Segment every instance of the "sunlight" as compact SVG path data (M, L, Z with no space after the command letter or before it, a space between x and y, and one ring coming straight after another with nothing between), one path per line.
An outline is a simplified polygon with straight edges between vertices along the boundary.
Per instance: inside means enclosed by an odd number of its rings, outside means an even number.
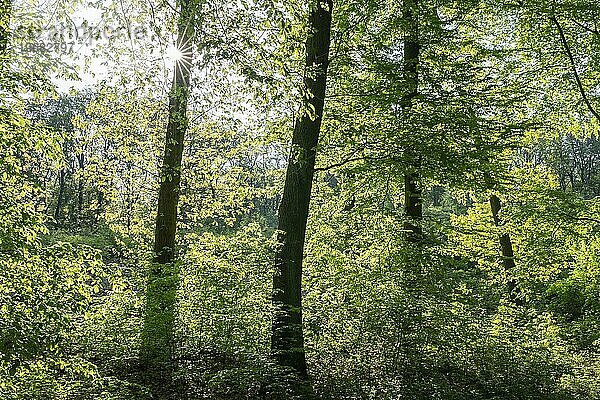
M297 399L600 400L600 0L312 0L308 1L262 0L0 0L0 400L103 399Z
M181 50L174 46L170 46L166 49L165 54L165 58L170 61L178 62L181 61L184 55Z

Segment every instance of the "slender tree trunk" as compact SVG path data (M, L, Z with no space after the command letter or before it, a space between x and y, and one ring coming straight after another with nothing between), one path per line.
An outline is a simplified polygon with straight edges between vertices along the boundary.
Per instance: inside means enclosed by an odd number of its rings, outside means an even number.
M183 19L178 28L178 45L183 53L183 57L175 63L173 84L169 97L169 118L167 128L163 161L161 171L161 182L159 191L158 206L156 221L154 250L156 262L162 264L173 262L174 255L175 237L177 214L177 207L179 196L184 136L188 123L186 113L190 82L190 71L192 60L191 48L192 32L193 27L185 22L188 18L183 18L192 11L186 9L190 0L181 0L180 5Z
M78 201L77 208L78 220L80 224L83 219L83 199L84 195L83 190L83 175L85 164L85 157L84 153L80 153L82 154L77 155L78 165L79 166L80 174L78 181Z
M408 89L407 94L402 98L401 103L404 115L409 115L413 100L418 94L418 76L419 54L420 47L418 41L418 35L417 0L405 0L404 15L408 31L407 35L404 42L403 53L403 70ZM422 215L422 190L419 183L420 179L419 171L420 167L420 157L408 149L406 153L409 163L409 171L404 175L405 186L405 195L404 208L407 219L404 224L404 230L406 231L407 239L412 242L419 242L422 238L422 229L421 225Z
M287 168L283 196L279 207L278 236L279 247L275 255L275 273L273 281L273 302L276 309L273 322L271 347L274 357L280 365L293 368L301 378L307 378L302 322L301 287L303 252L317 146L323 114L330 43L331 21L333 4L331 0L324 4L318 0L316 6L311 10L309 20L309 32L306 44L306 66L304 85L308 94L304 101L304 110L296 121L293 134L291 152Z
M504 271L508 274L516 267L513 248L511 239L509 233L503 233L500 237L499 241L502 255L502 264ZM491 194L489 200L490 206L492 213L494 224L498 228L502 222L500 218L501 205L501 201L495 194ZM520 294L520 290L515 279L510 278L507 283L507 288L510 300L516 304L521 305L523 304Z
M175 255L175 239L184 137L188 123L186 113L190 85L192 57L193 19L195 4L188 0L179 0L179 13L177 45L183 56L175 62L172 86L169 96L169 112L161 174L155 232L154 261L149 270L147 287L144 325L142 333L142 359L148 370L149 383L153 388L154 396L161 398L164 385L170 381L173 349L173 332L175 317L175 309L178 274L177 267L174 263Z
M10 0L0 0L0 66L4 66L4 59L8 46L10 32L9 29L12 9L12 5Z
M65 186L65 177L66 173L64 168L59 169L58 182L59 189L57 197L57 202L56 207L54 213L54 218L57 225L58 225L60 220L62 216L62 211L64 194Z
M100 222L104 204L104 197L101 188L96 188L97 192L96 199L97 206L94 215L94 219L96 223L96 225Z

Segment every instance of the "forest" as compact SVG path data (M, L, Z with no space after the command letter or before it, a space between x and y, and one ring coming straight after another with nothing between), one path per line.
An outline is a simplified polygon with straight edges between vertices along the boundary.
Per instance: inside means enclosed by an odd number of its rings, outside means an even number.
M186 399L343 400L543 400L600 399L600 2L587 0L0 0L0 400L181 400Z

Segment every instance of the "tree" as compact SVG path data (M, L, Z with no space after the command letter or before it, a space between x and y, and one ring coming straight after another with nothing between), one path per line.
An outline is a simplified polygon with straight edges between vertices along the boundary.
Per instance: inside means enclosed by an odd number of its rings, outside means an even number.
M323 115L330 44L333 1L317 1L311 8L308 23L308 36L306 40L306 54L304 78L303 83L305 92L300 116L295 121L289 160L286 173L283 195L279 209L278 222L278 248L275 255L275 274L273 280L273 302L275 309L272 329L271 346L272 352L280 365L293 368L302 379L308 377L305 355L302 322L302 293L301 289L303 252L314 171L316 152Z
M11 11L12 6L10 0L1 0L0 3L0 57L1 57L0 61L3 66L4 64L4 59L8 44L9 38L9 30Z
M188 123L186 116L188 99L190 88L192 57L191 43L193 35L192 19L193 15L193 5L191 0L180 0L180 19L178 26L177 47L181 54L181 58L175 62L172 86L169 96L169 116L165 140L164 154L161 171L161 175L156 222L154 250L156 263L167 264L173 261L175 253L175 236L177 217L177 207L178 203L181 177L181 166L185 133Z
M407 33L404 41L403 54L403 71L407 86L407 92L402 99L401 105L405 115L409 113L412 105L412 101L418 94L418 82L419 53L420 45L418 40L419 36L418 11L418 0L409 0L404 2L404 16L407 28ZM419 223L423 216L421 195L422 191L419 180L420 156L409 151L409 162L410 168L404 175L404 189L405 193L404 208L408 220L403 224L409 241L415 242L419 241L422 234L422 228Z
M499 241L502 257L502 265L505 273L509 274L516 268L514 251L511 238L509 233L505 232L500 235ZM502 223L500 216L501 207L502 207L500 199L496 194L491 194L489 200L491 210L494 224L497 227L501 227ZM523 301L520 295L520 290L515 279L509 276L507 287L510 300L519 305L523 305Z
M28 105L27 113L30 118L44 124L49 128L53 130L62 138L61 145L62 150L61 167L56 173L55 205L53 213L54 219L57 226L65 226L67 222L80 226L84 223L85 216L83 211L84 201L84 188L87 144L88 134L75 124L75 120L84 118L86 108L92 99L92 93L83 91L72 95L61 95L57 99L31 100ZM38 169L45 168L44 172L50 176L54 175L53 167L41 163ZM39 183L46 186L45 179ZM70 212L65 216L65 208ZM41 171L34 170L39 176Z
M187 102L189 97L192 62L192 42L194 34L194 23L195 3L191 0L180 0L179 5L179 13L177 27L177 48L181 55L175 62L172 85L169 96L168 122L166 131L164 152L160 174L160 183L155 230L154 251L154 263L150 265L146 297L146 311L142 336L142 359L150 373L148 378L152 380L159 378L159 384L151 383L157 390L161 390L160 386L170 378L170 365L172 354L176 296L178 276L175 260L175 237L177 221L177 212L180 189L182 159L185 133L188 125L187 114Z

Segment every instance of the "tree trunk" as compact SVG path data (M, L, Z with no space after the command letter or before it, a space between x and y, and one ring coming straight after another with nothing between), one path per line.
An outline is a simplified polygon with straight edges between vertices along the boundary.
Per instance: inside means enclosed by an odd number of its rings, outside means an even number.
M0 0L0 66L4 66L4 60L8 46L10 32L9 31L11 15L12 7L10 0Z
M62 211L64 194L65 186L65 177L66 173L64 168L59 169L58 181L59 189L57 197L57 202L54 214L55 223L58 225L60 220L62 216Z
M273 280L273 303L276 310L273 321L271 346L274 357L280 365L293 368L301 378L307 378L302 322L301 287L303 252L317 146L323 113L330 43L331 19L333 3L329 0L326 6L319 1L311 11L309 19L309 32L306 44L306 66L304 85L308 94L304 100L304 109L296 121L293 134L291 151L288 163L283 194L279 209L278 234L279 246L275 255L275 274Z
M179 196L184 136L188 123L186 115L190 81L190 71L192 60L191 46L192 34L192 27L186 22L191 11L187 9L189 4L189 0L184 0L180 2L181 14L181 20L178 27L178 34L177 43L183 54L181 60L176 61L174 69L174 77L169 97L169 116L165 141L164 155L161 170L161 175L155 231L155 241L154 245L155 261L161 264L171 263L174 257L175 237L177 214L177 207Z
M405 0L404 15L408 31L407 35L404 42L403 53L403 68L404 76L408 89L407 94L402 98L401 103L404 115L408 115L412 106L412 101L418 94L418 73L419 55L417 5L417 0ZM422 215L422 190L419 184L420 177L419 173L420 165L420 157L413 152L407 149L406 153L410 167L408 172L404 175L405 187L405 195L404 208L407 219L404 224L404 228L408 240L412 242L419 242L422 238L422 229L421 225Z
M509 233L503 233L500 237L499 241L501 249L502 259L502 265L504 270L507 274L515 268L514 253L511 239ZM510 300L517 305L522 305L523 303L520 294L520 290L515 279L511 278L507 281L507 288ZM489 200L495 227L499 227L501 224L500 214L501 206L501 201L495 194L491 194Z
M172 86L169 96L169 113L161 175L155 231L154 262L150 267L148 274L144 324L142 334L142 360L147 368L149 385L153 388L153 394L160 399L165 385L170 382L176 297L178 282L178 267L174 264L175 252L175 239L184 137L188 122L186 115L187 102L190 88L191 67L192 61L193 16L195 5L188 0L179 1L180 14L178 25L177 45L183 56L175 62Z
M81 224L83 220L83 199L84 195L83 190L83 176L85 164L85 157L84 153L80 153L82 154L77 155L78 164L80 172L80 175L78 181L78 204L77 204L78 222Z

